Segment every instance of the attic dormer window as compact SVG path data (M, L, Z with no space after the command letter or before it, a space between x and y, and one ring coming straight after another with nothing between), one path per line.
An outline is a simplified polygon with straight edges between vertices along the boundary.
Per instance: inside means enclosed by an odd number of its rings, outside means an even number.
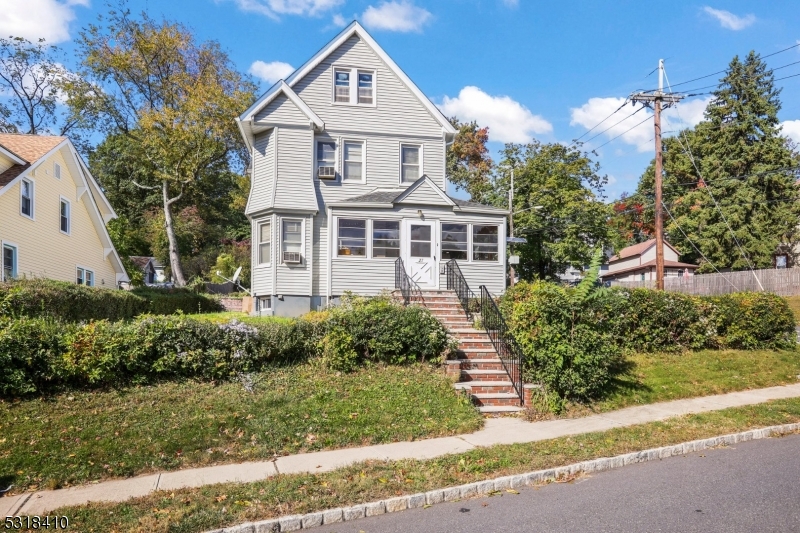
M333 93L333 102L337 104L344 104L366 106L375 106L375 72L372 70L344 67L336 67L334 70Z

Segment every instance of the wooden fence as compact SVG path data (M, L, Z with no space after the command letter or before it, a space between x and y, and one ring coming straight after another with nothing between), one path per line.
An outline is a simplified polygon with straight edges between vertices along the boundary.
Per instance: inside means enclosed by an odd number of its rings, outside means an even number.
M763 291L785 296L791 296L800 295L800 268L791 268L787 269L767 269L695 275L687 277L665 277L665 290L697 295L717 295L735 292L749 291L758 292ZM655 288L655 281L611 281L612 286L635 288Z

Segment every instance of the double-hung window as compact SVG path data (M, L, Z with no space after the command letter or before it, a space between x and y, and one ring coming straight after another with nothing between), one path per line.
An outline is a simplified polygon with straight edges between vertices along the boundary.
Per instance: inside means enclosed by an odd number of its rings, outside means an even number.
M366 220L360 219L338 219L338 256L353 256L366 257Z
M271 222L265 222L258 225L258 231L259 240L258 245L258 264L267 264L271 262Z
M82 285L90 286L94 286L94 275L93 271L81 267L77 267L77 284Z
M417 145L401 145L401 183L412 183L419 179L421 172L421 147Z
M70 234L70 202L62 198L60 201L60 231L66 234Z
M366 72L358 71L358 104L372 105L374 101L373 93L373 86L374 88L373 79L374 75L370 72Z
M27 217L33 218L34 198L34 187L33 182L25 179L20 182L21 191L20 208L21 214Z
M343 151L344 151L343 180L348 181L363 181L364 144L361 142L344 142Z
M301 263L302 257L303 236L302 234L303 224L301 220L284 219L282 222L282 237L281 241L282 251L283 263Z
M372 223L373 228L372 251L372 258L395 258L400 257L400 221L385 221L375 220Z
M17 247L7 244L3 244L3 280L6 281L13 279L17 277Z
M441 245L442 249L441 255L443 260L455 259L458 260L468 260L468 226L465 224L456 224L442 223Z
M336 69L334 76L335 80L334 85L334 101L342 103L350 103L350 70L344 70Z
M499 257L499 227L495 225L473 225L472 239L473 243L473 261L498 261Z
M332 141L317 141L317 176L321 179L336 179L336 143Z

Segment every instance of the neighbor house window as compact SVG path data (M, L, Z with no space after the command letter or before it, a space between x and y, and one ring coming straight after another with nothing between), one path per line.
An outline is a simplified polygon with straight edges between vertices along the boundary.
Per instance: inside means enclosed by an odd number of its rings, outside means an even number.
M281 241L283 260L284 263L301 263L302 246L303 242L302 229L303 225L301 220L282 220L282 241Z
M407 145L401 145L401 181L405 183L411 183L420 178L420 160L421 162L420 153L421 149L419 146Z
M365 72L358 72L358 103L361 104L372 105L374 101L373 94L373 74Z
M23 179L21 182L21 214L28 217L33 217L33 182Z
M336 70L335 71L334 101L337 102L350 103L350 71Z
M372 258L395 258L400 257L400 221L386 221L374 220L373 225Z
M271 262L271 222L265 222L258 226L259 231L258 256L258 260L259 264L266 264Z
M321 141L317 143L317 176L321 179L336 179L336 143L332 141Z
M366 220L354 219L338 219L338 256L366 256Z
M17 249L14 245L3 244L3 280L6 281L17 277Z
M79 267L77 267L77 284L82 285L90 286L94 286L94 275L93 271Z
M60 202L60 231L69 235L70 231L70 204L67 200L61 199Z
M359 142L344 142L344 153L343 180L363 181L363 161L364 157L363 143Z
M473 261L497 261L499 257L498 249L499 235L499 227L492 225L473 225L473 233L472 237L473 243Z
M468 260L468 226L465 224L451 224L443 223L441 239L442 243L442 259Z
M60 179L61 179L61 165L57 163L55 163L54 166L54 174L55 178Z

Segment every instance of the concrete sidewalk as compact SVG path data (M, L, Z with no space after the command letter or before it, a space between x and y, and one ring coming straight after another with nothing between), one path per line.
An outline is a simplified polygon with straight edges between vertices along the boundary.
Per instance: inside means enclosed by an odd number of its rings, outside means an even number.
M251 482L265 479L275 475L311 472L324 472L365 460L426 459L492 445L531 442L590 432L601 431L666 419L671 417L755 404L777 399L800 397L800 384L783 386L639 406L577 419L568 419L529 423L517 418L488 419L482 431L457 436L285 456L273 461L254 462L189 469L111 481L51 491L43 491L0 499L0 516L15 515L40 515L62 507L97 501L117 502L144 495L157 490L174 490L227 482Z

